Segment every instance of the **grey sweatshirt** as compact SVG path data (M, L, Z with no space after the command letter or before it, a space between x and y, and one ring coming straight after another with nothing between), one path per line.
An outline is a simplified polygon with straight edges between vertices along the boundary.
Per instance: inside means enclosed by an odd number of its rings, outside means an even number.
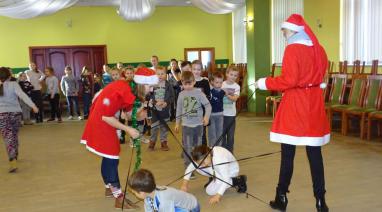
M210 116L211 112L211 107L210 103L204 93L198 89L194 89L190 90L184 90L179 94L177 103L176 118L177 116L176 123L179 124L182 120L182 126L193 127L203 125L203 111L202 104L205 109L205 116Z
M72 75L70 76L63 76L61 80L61 89L64 95L67 96L77 96L79 91L79 84L77 79Z
M58 94L59 92L58 84L58 80L56 76L50 76L45 78L47 79L45 80L47 87L47 93L49 94L53 93L54 94Z
M36 106L35 105L28 96L24 93L19 85L16 81L10 81L8 80L3 83L4 95L0 97L0 113L13 112L20 112L22 111L20 106L19 99L17 98L19 98L30 107Z
M175 212L175 208L183 209L186 211L190 211L194 209L198 206L198 202L195 196L186 192L169 187L162 186L164 187L160 187L155 190L155 198L151 200L155 204L153 204L156 210L160 212ZM145 212L152 212L154 211L151 206L150 201L150 197L146 197L144 201Z

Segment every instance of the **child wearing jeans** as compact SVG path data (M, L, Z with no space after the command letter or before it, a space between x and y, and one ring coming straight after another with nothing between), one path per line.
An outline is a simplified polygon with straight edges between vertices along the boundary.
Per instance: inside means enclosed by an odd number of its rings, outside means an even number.
M187 72L187 71L182 73L181 79L184 90L179 94L178 98L176 116L176 120L175 131L179 133L179 128L180 122L182 125L182 137L183 147L190 156L193 147L203 144L202 143L203 126L207 126L211 112L211 106L206 96L198 89L194 88L195 82L194 76L191 72ZM183 152L184 165L187 167L191 161ZM206 109L203 116L203 112L202 105Z
M158 66L156 70L156 73L159 79L158 84L153 87L153 100L152 98L153 103L151 125L151 134L150 143L148 148L151 152L154 150L159 131L160 133L161 150L165 151L169 150L167 143L167 139L168 131L167 127L161 123L160 124L160 119L165 120L163 121L168 122L170 118L170 106L174 100L174 91L172 85L165 79L167 78L166 74L166 70L164 67Z
M209 98L210 100L210 86L208 78L202 77L203 65L201 61L199 60L195 60L192 62L191 69L195 79L195 83L194 87L201 90L206 96L208 100ZM206 130L206 126L203 127L202 144L203 144L207 145ZM203 107L203 112L204 110L204 105Z
M165 186L160 187L156 185L154 177L152 173L148 170L144 169L140 169L133 173L128 182L129 186L136 197L144 200L144 204L145 212L200 212L200 207L198 202L195 196L186 192L169 187Z
M46 121L49 122L56 120L55 119L57 115L58 123L62 123L61 115L60 102L59 87L59 83L57 78L54 74L54 72L53 68L49 67L48 66L45 70L46 79L45 80L47 87L47 96L49 100L51 108L51 118Z
M18 82L21 88L24 92L24 93L28 95L29 98L31 98L31 92L33 89L33 85L28 81L27 80L27 76L25 73L21 72L18 77ZM25 103L20 98L20 104L22 111L22 116L24 124L25 125L31 125L33 124L30 119L31 108Z
M220 72L216 72L212 74L210 81L212 86L211 91L210 104L211 102L212 112L210 118L210 124L208 127L208 137L209 145L210 147L214 146L217 141L218 138L222 135L223 131L223 99L225 95L225 93L223 89L222 91L223 76ZM222 146L221 142L215 145Z
M239 97L240 93L240 86L236 83L239 73L237 68L233 64L227 68L226 73L226 80L223 82L222 87L226 94L223 100L223 106L224 110L223 111L224 119L223 130L227 130L227 134L223 138L223 144L222 146L229 150L229 151L233 153L234 145L234 137L236 121L236 102Z
M61 89L63 93L66 97L68 108L68 112L69 116L68 119L71 120L73 119L73 114L74 116L73 110L75 109L77 113L78 119L78 120L82 120L82 119L78 102L78 100L79 84L77 80L73 75L71 67L67 66L66 66L64 72L65 70L65 75L62 77L61 82Z

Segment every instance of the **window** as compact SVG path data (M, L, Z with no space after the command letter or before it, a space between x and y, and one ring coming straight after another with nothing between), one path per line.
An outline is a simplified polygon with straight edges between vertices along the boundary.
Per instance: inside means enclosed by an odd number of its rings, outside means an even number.
M232 24L233 28L232 32L233 40L233 62L236 63L247 63L247 58L246 37L246 25L244 21L245 19L246 21L246 8L245 6L241 8L236 10L232 13Z
M341 0L341 18L340 53L340 59L352 62L355 60L367 61L365 62L370 65L372 60L379 59L381 64L382 58L382 39L381 41L382 33L382 0Z
M272 57L272 63L281 64L284 52L286 46L286 42L281 32L281 25L290 15L295 13L303 15L303 0L272 0Z

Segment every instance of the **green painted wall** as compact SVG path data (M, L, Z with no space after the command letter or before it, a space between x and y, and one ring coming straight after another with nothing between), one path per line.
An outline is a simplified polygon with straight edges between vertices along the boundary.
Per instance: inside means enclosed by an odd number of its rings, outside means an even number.
M161 60L166 61L173 57L183 59L184 55L184 48L191 47L215 47L215 58L232 60L232 36L231 15L211 15L193 7L158 7L153 16L142 22L127 22L117 15L115 7L72 7L52 15L25 20L20 20L0 17L0 45L2 49L0 53L0 65L14 67L25 67L29 62L28 46L68 45L86 45L107 44L108 63L149 61L151 55L156 54ZM72 27L67 27L67 20L72 20Z
M248 100L248 110L260 114L265 113L265 98L270 92L257 90L255 94L252 96L253 91L253 86L250 86L258 79L269 75L269 73L271 66L271 10L271 0L247 0L247 17L253 17L254 22L249 24L247 30L247 56L248 60L247 69L248 74L249 96L253 97Z
M304 17L316 35L318 39L321 44L325 49L328 56L329 60L338 62L340 59L340 0L304 0ZM318 27L317 20L321 20L322 28Z

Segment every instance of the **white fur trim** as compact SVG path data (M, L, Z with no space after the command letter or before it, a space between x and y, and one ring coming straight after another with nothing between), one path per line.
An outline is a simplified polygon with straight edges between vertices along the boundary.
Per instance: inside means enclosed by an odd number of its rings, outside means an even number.
M322 146L330 142L330 134L327 134L321 137L302 137L294 136L283 134L276 133L274 132L270 132L270 140L273 142L288 144L292 145L296 145L301 146L299 145L306 146Z
M320 88L323 89L325 89L327 87L327 83L324 82L320 84Z
M109 155L102 153L99 152L92 148L87 145L87 141L85 140L81 140L80 144L81 142L81 144L85 144L87 149L91 152L102 157L108 158L111 159L119 159L119 156Z
M288 22L283 22L281 25L282 30L283 28L291 30L297 32L304 30L304 26L299 26L295 24Z
M257 85L260 90L268 90L266 86L266 78L261 78L257 81Z
M313 46L313 44L311 40L300 40L293 42L288 44L288 45L293 44L300 44L308 46Z
M159 80L157 75L145 76L139 75L135 75L134 77L134 81L139 84L144 84L153 85L158 84L158 82Z

